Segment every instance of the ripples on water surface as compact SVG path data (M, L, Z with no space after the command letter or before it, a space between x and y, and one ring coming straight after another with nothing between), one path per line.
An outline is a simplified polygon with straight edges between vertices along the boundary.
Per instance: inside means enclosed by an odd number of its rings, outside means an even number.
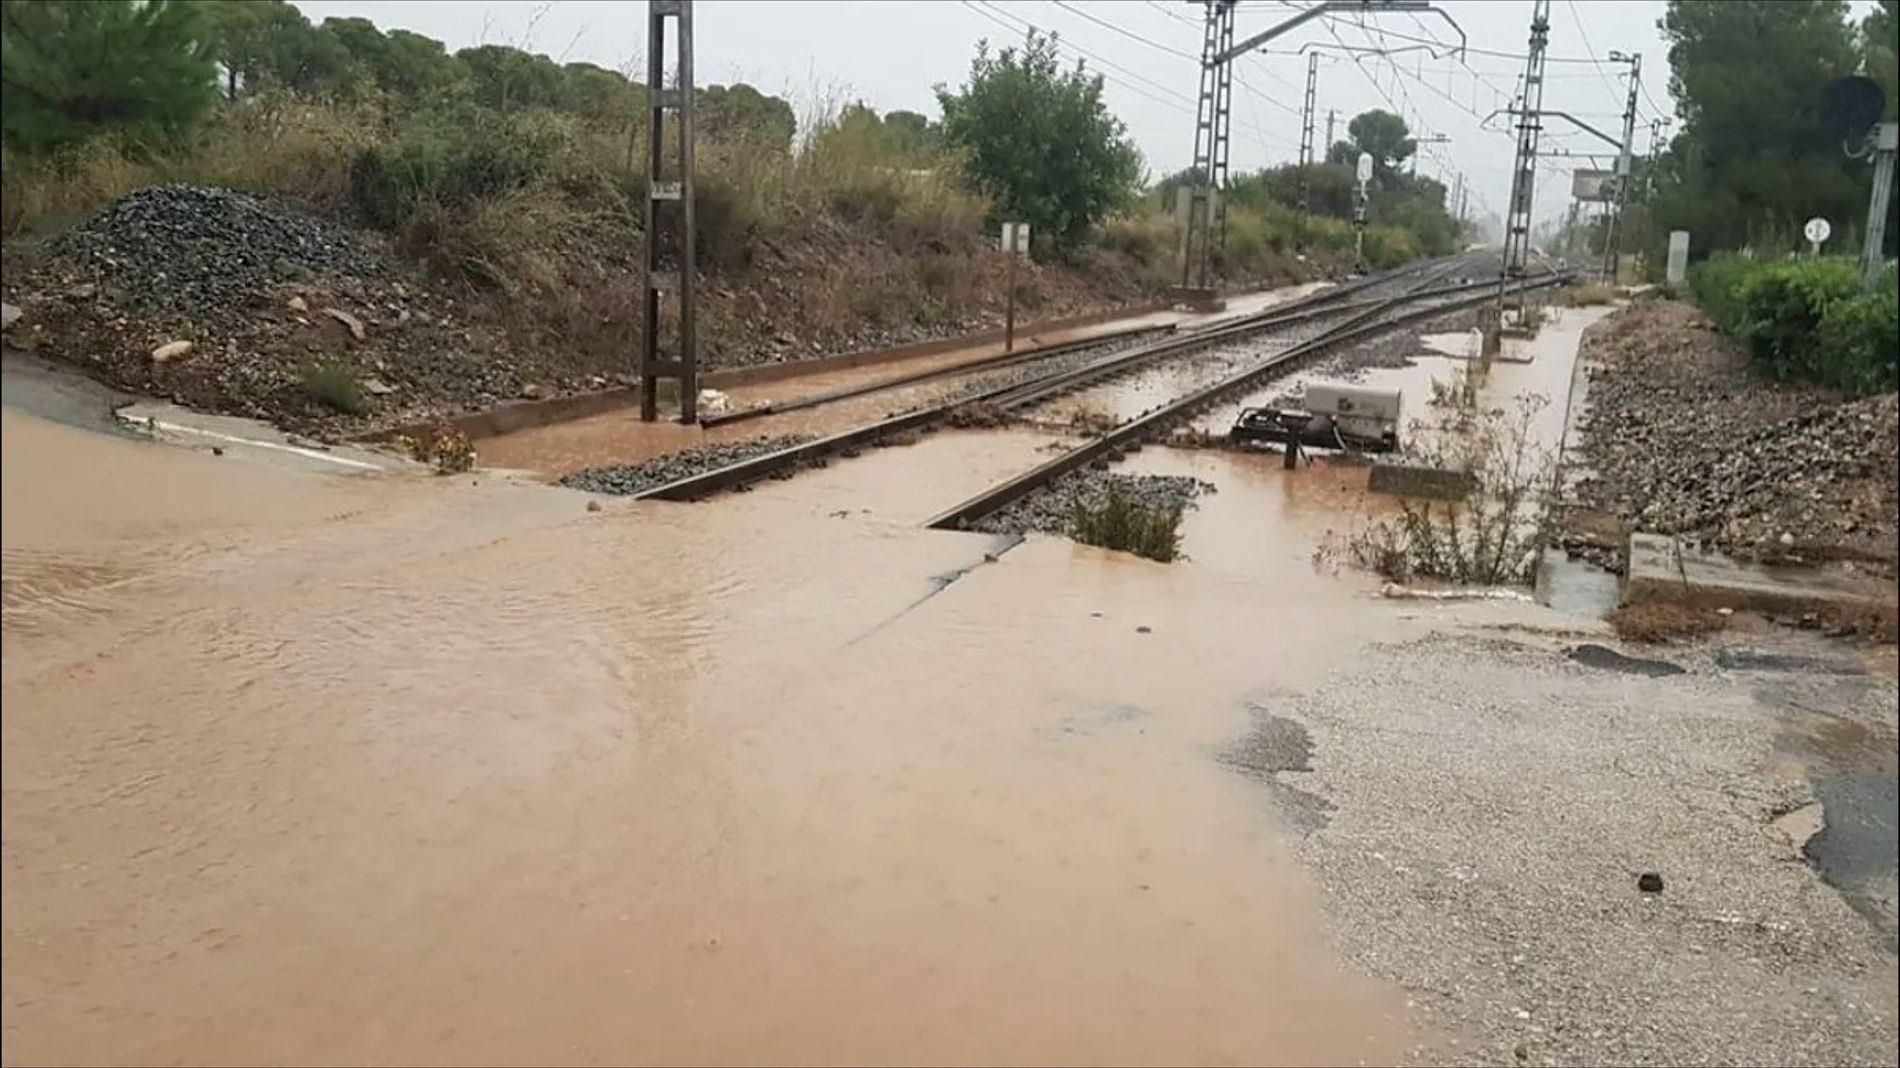
M1392 1060L1408 1040L1395 994L1342 975L1316 934L1314 906L1258 790L1211 756L1245 724L1243 695L1315 676L1357 631L1344 597L1285 628L1283 607L1323 580L1298 567L1268 581L1207 566L1161 567L1038 539L984 564L985 539L917 530L909 520L839 520L786 487L700 506L615 504L588 514L577 495L486 478L369 480L285 476L195 454L53 428L5 415L4 900L6 1061L387 1062L856 1061L1347 1062Z

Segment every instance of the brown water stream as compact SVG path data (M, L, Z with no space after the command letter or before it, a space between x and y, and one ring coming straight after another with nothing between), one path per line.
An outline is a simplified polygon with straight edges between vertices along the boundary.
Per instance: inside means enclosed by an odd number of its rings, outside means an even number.
M1206 562L1165 567L1038 538L985 564L988 538L916 530L908 515L843 521L785 487L699 505L615 503L589 514L580 496L494 477L307 477L52 426L9 411L4 418L4 1059L7 1063L1054 1062L1356 1063L1392 1061L1412 1042L1399 993L1344 973L1317 932L1316 904L1266 792L1213 757L1248 726L1245 702L1276 687L1302 685L1402 624L1308 567L1227 567L1254 548L1203 541Z

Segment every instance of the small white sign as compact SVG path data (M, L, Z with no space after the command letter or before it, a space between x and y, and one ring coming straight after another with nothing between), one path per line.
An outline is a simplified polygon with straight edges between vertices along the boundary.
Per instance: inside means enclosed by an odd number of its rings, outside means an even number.
M1831 235L1831 225L1826 218L1816 216L1809 219L1804 226L1803 234L1817 252L1820 245L1826 242Z
M1356 167L1356 181L1362 185L1369 181L1373 173L1373 157L1368 153L1362 152L1358 157Z
M1000 249L1007 252L1014 252L1019 255L1028 255L1030 246L1030 227L1028 223L1012 222L1003 222L999 244Z

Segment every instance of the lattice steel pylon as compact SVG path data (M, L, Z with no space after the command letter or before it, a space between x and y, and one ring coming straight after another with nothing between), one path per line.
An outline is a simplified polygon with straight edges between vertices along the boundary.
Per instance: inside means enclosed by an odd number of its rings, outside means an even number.
M695 314L696 248L694 182L692 0L648 0L648 111L643 340L639 356L640 419L650 422L657 419L659 381L664 378L677 381L681 423L695 423L698 387ZM663 292L675 292L678 306L677 359L661 359ZM665 84L666 21L675 20L676 76L672 87ZM672 126L677 138L672 166L668 168L667 120L669 112L675 117Z
M1315 162L1313 141L1315 130L1316 85L1320 55L1318 51L1308 52L1308 66L1303 98L1302 123L1298 177L1299 200L1303 211L1312 212L1310 175L1311 169Z
M1604 258L1603 271L1607 283L1613 286L1617 284L1619 272L1620 247L1623 236L1625 213L1633 177L1633 150L1638 100L1642 82L1642 55L1636 54L1625 60L1630 64L1629 85L1624 116L1622 139L1615 172L1615 191L1604 239ZM1612 59L1620 54L1612 52Z
M1506 217L1504 256L1500 275L1505 279L1524 277L1527 272L1531 236L1533 199L1536 185L1536 166L1542 127L1542 100L1544 85L1545 53L1549 30L1549 0L1535 0L1522 95L1518 112L1518 138L1513 170L1513 179Z
M1232 62L1223 55L1233 47L1235 0L1206 0L1204 43L1192 171L1198 180L1190 192L1182 281L1183 287L1206 288L1209 284L1213 251L1225 247L1226 217L1224 192L1227 182L1231 124Z

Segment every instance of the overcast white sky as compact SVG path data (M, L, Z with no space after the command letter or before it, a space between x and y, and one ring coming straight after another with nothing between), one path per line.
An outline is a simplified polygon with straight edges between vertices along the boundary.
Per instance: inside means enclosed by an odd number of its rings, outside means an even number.
M817 102L861 99L882 111L903 108L936 115L933 84L962 82L978 38L1013 44L1025 23L1060 32L1064 52L1107 76L1106 95L1157 175L1181 168L1191 158L1202 6L1182 0L699 0L694 11L699 83L742 81L791 98L802 113ZM1316 150L1323 152L1325 110L1338 109L1341 139L1347 118L1373 106L1402 112L1419 135L1443 134L1449 143L1424 147L1419 170L1452 184L1457 171L1469 176L1474 212L1495 212L1507 198L1513 142L1503 119L1480 120L1505 105L1521 72L1532 0L1439 0L1470 39L1465 61L1416 49L1387 57L1327 58L1318 73ZM353 14L441 39L453 49L479 43L504 43L610 67L642 70L646 4L637 0L297 0L310 19ZM1647 93L1639 109L1643 121L1674 110L1667 93L1667 54L1657 26L1662 0L1554 0L1545 108L1567 111L1613 135L1620 134L1624 66L1606 62L1611 50L1642 54ZM1238 171L1297 157L1306 57L1293 53L1303 45L1404 48L1412 37L1456 41L1453 27L1436 15L1393 14L1360 21L1353 16L1314 21L1271 43L1272 54L1252 54L1237 65L1232 164ZM1589 160L1550 158L1536 201L1540 220L1561 211L1568 198L1567 172ZM1242 0L1236 25L1242 39L1298 12L1293 3ZM1544 143L1552 150L1607 151L1609 147L1554 120ZM1646 125L1636 139L1640 152L1647 142Z

